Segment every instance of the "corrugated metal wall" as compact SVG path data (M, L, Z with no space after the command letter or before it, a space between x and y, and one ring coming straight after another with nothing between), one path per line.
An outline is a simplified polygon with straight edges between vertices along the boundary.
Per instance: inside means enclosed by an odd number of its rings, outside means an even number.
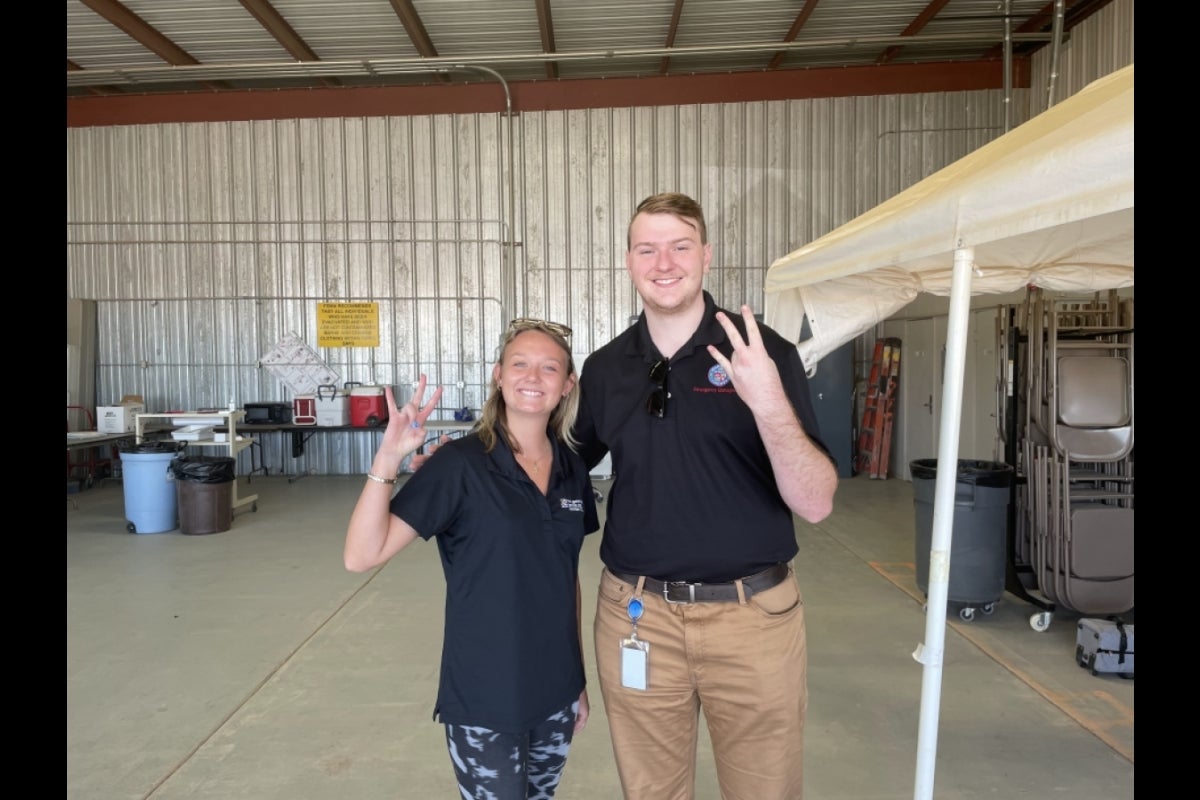
M315 347L318 301L375 301L381 310L379 348L320 348L320 356L345 380L397 385L403 400L421 370L446 387L440 416L482 405L495 344L508 317L547 317L572 325L578 361L623 328L640 308L623 266L625 227L636 203L655 190L679 190L696 197L705 207L715 257L707 286L721 305L762 307L764 274L771 261L843 223L1004 132L1004 97L997 91L724 104L495 114L73 128L67 130L67 296L98 300L97 400L102 403L126 393L142 394L150 411L224 406L228 402L291 401L291 392L258 361L290 332ZM313 437L302 460L293 465L283 437L265 437L266 465L337 474L365 471L375 448L374 437L349 433ZM1019 90L1013 100L1015 126L1033 100ZM1120 0L1104 13L1101 25L1120 25Z

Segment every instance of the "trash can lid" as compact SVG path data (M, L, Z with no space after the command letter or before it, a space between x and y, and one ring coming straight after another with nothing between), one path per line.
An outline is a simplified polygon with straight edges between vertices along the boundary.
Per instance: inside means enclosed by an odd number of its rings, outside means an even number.
M170 473L177 479L197 483L220 483L233 482L236 478L236 459L222 456L184 455L172 460L169 466Z
M138 443L130 443L119 445L119 453L176 453L180 451L185 444L184 442L166 441L146 441Z
M956 483L989 487L1006 487L1011 485L1014 472L1014 468L1008 463L992 461L961 459L957 461ZM910 471L914 479L936 479L938 459L918 459L910 462Z

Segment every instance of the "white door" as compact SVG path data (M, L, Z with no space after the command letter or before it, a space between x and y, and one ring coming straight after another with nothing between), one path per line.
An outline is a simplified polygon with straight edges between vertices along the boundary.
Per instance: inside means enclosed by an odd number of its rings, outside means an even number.
M901 373L894 429L893 453L889 469L890 475L911 481L909 465L912 460L936 458L938 453L948 319L945 315L920 319L886 321L880 335L901 338ZM996 324L997 308L974 309L969 316L959 446L959 459L995 460L998 431L999 371Z
M893 442L888 475L911 481L909 462L914 459L935 458L937 453L935 407L940 401L933 390L937 382L936 359L937 355L936 332L933 319L903 320L884 322L882 335L901 339L900 377L896 413L893 423Z

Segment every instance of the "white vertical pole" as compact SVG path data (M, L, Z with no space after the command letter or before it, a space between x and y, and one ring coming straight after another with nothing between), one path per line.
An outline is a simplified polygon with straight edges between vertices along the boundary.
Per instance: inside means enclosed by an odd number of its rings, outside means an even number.
M932 800L936 757L950 562L966 345L974 248L955 249L947 335L947 351L945 361L927 593L925 641L912 656L924 665L920 708L914 800Z

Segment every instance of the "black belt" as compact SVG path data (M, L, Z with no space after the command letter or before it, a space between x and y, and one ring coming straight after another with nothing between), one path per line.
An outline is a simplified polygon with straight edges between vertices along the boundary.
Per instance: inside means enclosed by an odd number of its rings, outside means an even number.
M653 578L646 577L643 584L646 591L655 594L661 594L668 603L727 602L739 600L736 582L709 583L680 581L664 581ZM779 563L765 570L742 579L744 594L747 598L756 593L768 590L782 582L789 574L788 563ZM633 586L637 585L639 577L613 573L615 577Z

